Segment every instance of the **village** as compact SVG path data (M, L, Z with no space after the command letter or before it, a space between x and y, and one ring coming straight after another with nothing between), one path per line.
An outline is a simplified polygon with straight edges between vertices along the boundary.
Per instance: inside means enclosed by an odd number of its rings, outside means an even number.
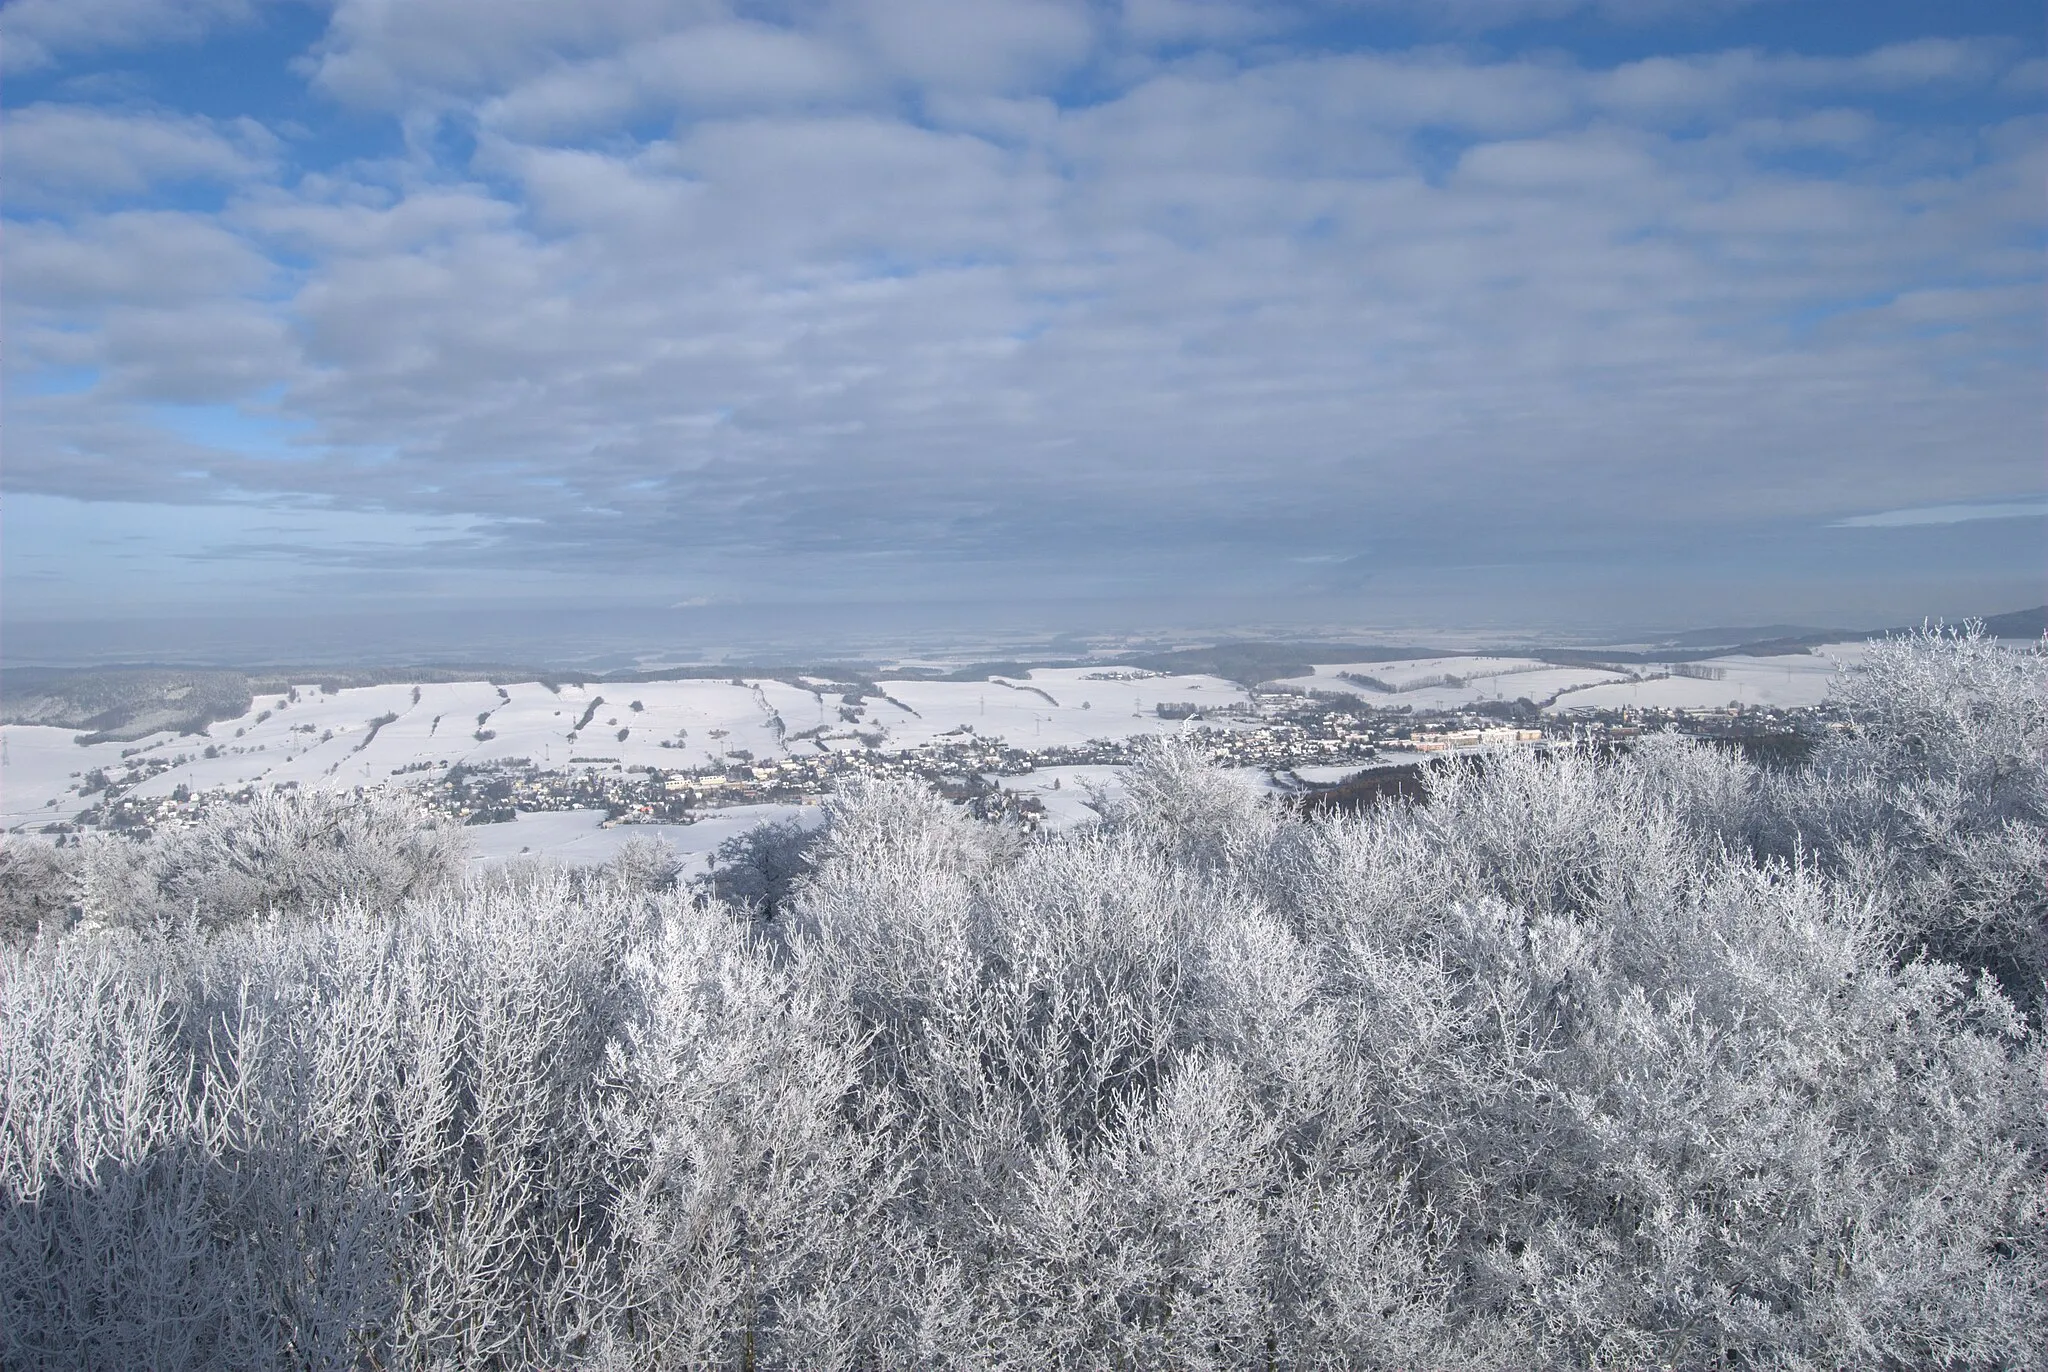
M688 824L706 811L753 805L815 805L851 777L921 779L980 815L1035 823L1035 800L1003 789L996 779L1079 765L1114 769L1128 764L1153 735L1100 739L1031 750L962 726L957 733L910 748L794 752L784 757L732 760L728 766L668 769L598 756L579 756L571 766L544 767L522 756L454 766L409 784L405 772L433 770L420 763L398 769L390 784L414 786L431 811L465 826L509 822L519 813L601 809L608 824ZM1214 720L1186 715L1181 734L1219 766L1264 773L1281 791L1311 793L1372 769L1407 767L1426 759L1483 756L1511 748L1622 747L1643 734L1669 730L1735 747L1763 759L1801 757L1831 724L1825 707L1616 708L1504 723L1486 712L1462 711L1421 716L1278 693L1253 697L1253 710ZM90 829L146 833L215 805L246 800L253 790L135 795L136 787L181 762L180 755L138 752L123 768L90 772L80 782L87 807L42 829L59 837Z
M270 789L412 790L434 814L461 825L509 824L520 816L579 811L608 826L742 822L750 807L812 807L857 777L918 779L977 814L1037 825L1062 772L1108 780L1160 736L1178 737L1246 782L1302 801L1327 794L1417 793L1421 769L1457 758L1563 747L1624 748L1642 734L1669 729L1736 748L1759 761L1799 761L1833 722L1820 691L1785 699L1794 670L1817 685L1819 661L1781 658L1748 670L1754 681L1552 668L1537 661L1463 658L1336 668L1254 685L1126 668L1041 670L1018 676L850 683L764 678L627 684L398 683L361 689L306 685L254 700L241 715L183 735L161 733L127 744L9 726L10 779L26 779L27 745L43 739L41 795L15 784L16 828L67 842L90 830L145 834ZM1053 806L1073 822L1072 796Z
M545 768L524 757L453 767L439 777L414 783L431 811L465 826L509 822L519 813L600 809L609 825L689 824L705 812L752 805L815 805L852 777L921 779L983 818L1010 817L1031 827L1040 809L1034 797L1002 788L998 780L1053 768L1125 766L1151 735L1028 750L964 727L958 734L911 748L795 753L785 757L739 761L723 768L667 769L586 756L570 767ZM1310 795L1359 773L1412 766L1425 760L1488 755L1510 748L1624 747L1642 734L1668 730L1727 744L1764 758L1801 756L1830 724L1825 708L1613 709L1506 724L1481 712L1423 716L1347 708L1288 694L1257 698L1258 716L1217 722L1188 717L1182 735L1219 766L1263 773L1279 791ZM143 797L126 793L170 762L151 757L128 773L100 778L95 803L72 820L50 826L59 834L82 828L143 831L174 823L206 806L247 798L234 792Z

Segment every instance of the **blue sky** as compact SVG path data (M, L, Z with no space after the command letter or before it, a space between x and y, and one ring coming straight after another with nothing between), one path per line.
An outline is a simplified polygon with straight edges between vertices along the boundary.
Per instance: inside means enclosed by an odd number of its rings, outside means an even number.
M14 627L192 616L420 615L716 606L729 622L787 607L965 608L1087 630L1114 622L1612 626L1805 619L1876 623L2015 608L2044 598L2042 247L2048 48L2040 5L1708 0L1303 0L878 0L739 5L707 0L183 0L15 0L0 11L5 60L5 616Z

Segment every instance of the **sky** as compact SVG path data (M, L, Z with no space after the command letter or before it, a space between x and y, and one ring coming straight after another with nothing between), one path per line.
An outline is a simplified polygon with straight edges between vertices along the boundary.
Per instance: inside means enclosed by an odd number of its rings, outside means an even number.
M2047 600L2042 188L2048 167L2048 18L2037 3L1784 0L578 0L13 0L0 9L0 324L6 336L0 483L0 653L172 656L198 632L380 653L544 641L581 619L623 642L870 623L1139 630L1160 625L1605 628L1746 623L1884 624L2014 609Z

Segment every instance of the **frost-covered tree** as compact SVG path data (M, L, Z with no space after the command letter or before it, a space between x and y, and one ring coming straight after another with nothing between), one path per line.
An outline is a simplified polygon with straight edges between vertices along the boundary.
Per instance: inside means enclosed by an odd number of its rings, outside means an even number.
M816 831L793 819L778 822L758 824L721 842L711 856L708 872L698 883L713 897L753 913L759 919L772 920L785 909L798 882L812 870L812 852L818 837Z
M28 838L9 836L0 839L0 944L32 937L47 924L67 924L79 898L75 850Z

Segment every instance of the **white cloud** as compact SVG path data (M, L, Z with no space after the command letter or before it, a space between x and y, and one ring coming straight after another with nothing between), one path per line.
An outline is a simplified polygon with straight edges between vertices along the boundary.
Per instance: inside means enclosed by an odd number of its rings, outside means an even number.
M87 106L38 104L7 112L4 129L10 202L16 205L60 205L77 200L137 196L160 184L188 181L238 184L266 174L273 164L277 140L254 120L215 121L189 116L120 113Z
M138 209L88 218L69 226L33 221L11 223L0 252L4 252L9 300L20 304L91 309L117 304L168 305L195 303L224 295L237 295L261 285L274 274L273 264L242 239L217 225L208 215Z
M1305 112L1343 128L1353 123L1395 130L1430 128L1496 136L1555 128L1572 120L1585 100L1585 76L1557 64L1523 60L1480 62L1450 51L1428 50L1414 54L1349 54L1309 57L1247 72L1246 85L1267 100L1299 103Z
M321 259L369 254L422 252L444 246L471 233L506 227L519 217L520 208L472 186L420 185L395 193L386 185L340 182L326 178L308 178L290 191L277 190L251 195L232 207L228 217L236 226L292 253L310 253Z
M1880 47L1841 64L1844 75L1882 87L1906 87L1935 84L1988 82L2004 64L1999 59L2000 44L1984 40L1966 40L1928 37Z
M1120 17L1125 32L1140 45L1171 45L1239 40L1285 29L1290 17L1279 4L1255 4L1240 0L1124 0Z
M1835 107L1787 116L1772 116L1740 120L1731 127L1730 136L1747 147L1760 150L1829 149L1846 150L1870 146L1882 129L1880 122L1868 112L1850 108Z
M1552 191L1578 189L1596 192L1619 187L1631 195L1655 188L1661 168L1642 149L1617 138L1576 136L1479 144L1466 152L1459 162L1458 173L1463 180L1498 189Z
M297 348L288 323L274 310L254 302L219 298L173 309L120 309L109 314L100 337L103 344L97 358L106 394L130 399L177 403L228 403L259 394L294 377Z
M328 32L306 66L318 87L348 102L392 110L500 98L492 117L509 132L585 128L658 100L723 107L844 95L873 73L923 89L999 93L1020 91L1086 61L1101 37L1093 7L1083 0L861 0L797 9L800 21L785 26L738 18L718 0L589 0L573 5L506 5L494 0L339 0Z
M1818 58L1748 48L1677 56L1657 56L1623 64L1593 80L1593 98L1603 107L1640 119L1693 118L1719 115L1792 96L1832 93L1856 94L1988 84L2007 63L2004 46L1989 40L1925 39L1880 47L1855 56Z
M891 71L923 87L1011 94L1060 75L1086 59L1097 38L1092 9L1082 0L854 0L849 21Z
M1589 11L1616 23L1644 26L1660 22L1728 14L1769 0L1310 0L1310 7L1330 11L1400 11L1428 23L1454 29L1480 30L1537 20L1553 20Z
M1953 524L1986 520L2048 517L2048 499L1991 503L1953 504L1894 510L1836 520L1831 526L1839 528L1890 528Z
M1163 62L1065 107L1047 94L1122 40L1109 20L1059 8L857 9L782 28L682 4L514 7L346 2L318 59L325 88L406 114L454 112L474 141L418 139L404 158L239 189L222 216L140 212L11 225L6 247L15 369L93 368L97 388L14 410L9 479L41 490L308 493L340 504L491 521L502 537L460 553L540 569L607 563L652 583L721 565L729 584L922 586L943 562L952 591L1062 562L1191 587L1255 575L1302 547L1372 547L1391 564L1454 537L1479 537L1506 556L1681 528L1700 538L1757 520L1762 472L1769 516L1806 527L1841 517L1844 489L1868 507L1983 504L1983 493L2024 489L2038 437L2037 124L1906 139L1873 92L1896 80L1961 80L1951 48L1817 63L1745 50L1591 71L1554 56L1484 60L1444 48L1389 54L1246 53ZM151 443L137 399L219 403L261 395L307 425L309 444L289 465ZM1155 42L1230 15L1150 10Z
M676 30L723 18L726 6L714 0L581 0L574 4L506 3L501 0L339 0L325 37L306 65L317 87L351 103L390 109L451 98L471 98L503 91L564 62L604 55Z
M1997 90L2004 96L2038 102L2048 94L2048 58L2034 57L2014 65L1999 79Z
M0 13L0 66L9 71L24 71L44 67L68 55L134 48L165 41L191 41L222 25L248 21L257 11L261 0L12 0Z
M631 47L619 55L553 68L484 105L482 122L508 137L546 139L586 132L650 110L760 110L842 100L860 93L869 83L868 75L847 53L808 35L758 24L724 23L695 27Z

